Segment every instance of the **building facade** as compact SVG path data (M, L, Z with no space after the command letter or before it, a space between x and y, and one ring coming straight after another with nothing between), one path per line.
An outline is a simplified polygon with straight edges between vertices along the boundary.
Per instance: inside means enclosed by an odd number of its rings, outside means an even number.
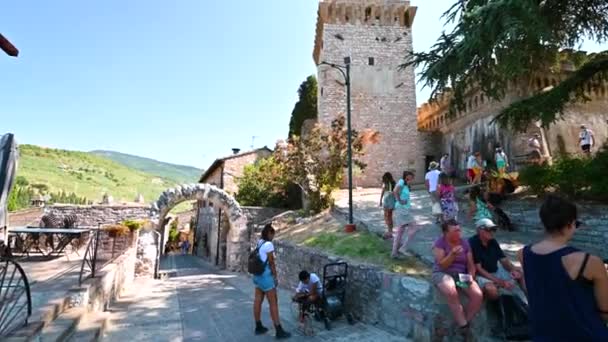
M355 175L355 184L366 187L379 186L383 172L391 172L396 179L406 170L415 171L418 182L424 178L425 158L424 149L430 135L418 131L416 121L415 75L413 68L400 68L408 51L412 51L412 26L417 7L410 6L409 1L397 0L321 0L319 4L313 59L318 66L318 122L327 128L335 118L346 113L346 90L344 78L340 72L321 62L343 65L346 57L350 58L351 76L352 127L356 130L372 129L380 133L380 142L370 146L362 160L368 166L363 173Z
M502 101L494 101L477 92L471 92L466 102L466 109L450 116L448 109L451 96L449 91L444 92L432 102L423 104L418 110L418 129L432 134L436 137L436 149L430 153L438 160L443 153L449 153L453 164L461 170L465 170L466 158L470 153L480 151L486 160L493 160L495 145L500 145L512 160L520 159L529 152L528 139L538 133L547 157L553 157L564 155L580 155L579 136L580 126L584 125L593 131L595 138L595 151L608 140L608 82L590 81L585 87L585 94L590 101L571 104L567 106L561 119L548 127L543 128L538 124L531 124L525 132L517 132L501 127L493 120L502 110L512 103L556 86L568 76L568 71L557 74L546 73L537 75L524 82L511 82L505 97ZM572 70L572 66L563 65L561 70ZM510 163L514 170L518 168L517 163Z

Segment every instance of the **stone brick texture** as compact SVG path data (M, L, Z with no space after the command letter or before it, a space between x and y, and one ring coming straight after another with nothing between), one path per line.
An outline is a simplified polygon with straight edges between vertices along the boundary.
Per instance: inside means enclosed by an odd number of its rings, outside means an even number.
M226 268L226 246L228 233L231 228L230 223L226 215L222 214L221 223L219 218L219 214L216 208L212 206L202 206L205 204L200 202L200 208L198 212L198 220L196 228L197 246L196 255L214 264L216 264L222 268ZM247 254L252 240L261 229L267 220L285 211L285 209L258 207L242 207L244 214L247 218L247 228L246 241L243 241L244 251ZM243 258L239 270L246 270L246 258ZM218 235L219 237L219 249L218 246Z
M133 220L145 220L151 217L152 212L149 206L142 205L140 206L125 206L103 205L54 205L45 208L45 214L52 214L60 218L70 215L76 215L78 219L77 226L82 227L97 227L102 224L116 224L128 219Z
M604 204L581 203L577 203L578 209L578 219L583 222L583 226L573 236L572 243L574 246L592 253L599 256L604 259L608 259L608 251L606 247L608 244L608 206ZM507 213L517 229L526 232L543 232L543 227L539 215L539 211L542 201L537 199L518 199L503 202L500 207Z
M450 153L453 164L463 171L466 167L466 159L471 151L480 151L486 160L493 160L495 144L500 144L511 158L524 155L530 152L526 142L535 132L543 135L545 149L554 157L562 155L581 155L578 138L581 124L584 124L595 133L595 152L608 141L608 82L587 90L588 102L571 104L567 106L561 119L543 130L532 123L525 132L517 132L501 127L493 121L496 115L510 104L539 91L546 85L560 83L560 78L554 74L543 80L539 77L532 85L511 85L503 101L493 101L480 94L470 95L464 111L452 116L447 113L447 99L440 99L438 104L425 104L418 109L418 125L420 129L441 136L441 143L430 145L436 148L428 153L438 160L443 153ZM515 170L519 165L511 163Z
M346 302L347 310L364 323L382 326L396 332L413 341L442 341L451 341L455 338L449 328L454 323L446 303L437 292L428 279L388 272L377 266L361 263L349 262ZM328 255L321 251L296 245L284 240L273 240L275 246L279 284L285 288L294 289L298 282L298 273L304 269L322 276L324 264L342 261L339 257ZM486 310L482 310L473 323L474 334L479 338L491 337L490 327Z
M366 154L361 160L367 164L366 171L355 177L355 185L365 187L378 186L381 182L381 177L384 172L391 172L396 179L406 170L416 171L416 180L420 182L424 176L425 156L420 153L428 142L427 135L418 132L416 122L415 76L413 68L399 69L408 51L412 51L412 32L410 28L398 24L376 23L363 24L358 21L352 23L324 23L319 63L323 61L343 65L345 56L351 58L351 81L352 127L356 130L372 129L380 133L380 142L369 147ZM346 115L346 90L343 76L336 70L321 64L318 68L318 122L328 128L333 119L340 115ZM369 64L372 57L373 65Z

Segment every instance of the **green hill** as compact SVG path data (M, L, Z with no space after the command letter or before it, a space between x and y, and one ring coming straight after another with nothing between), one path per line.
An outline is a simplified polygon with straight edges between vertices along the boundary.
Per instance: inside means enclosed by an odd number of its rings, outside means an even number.
M19 145L20 156L17 175L25 178L30 185L40 188L39 184L44 184L49 192L60 192L72 193L98 203L102 198L103 194L107 193L113 197L115 201L133 201L140 192L144 196L145 202L149 203L157 199L161 192L180 182L136 170L106 158L89 153L46 148L30 145Z
M162 162L152 159L116 152L112 151L97 150L89 152L91 153L109 159L126 166L140 171L155 175L181 183L190 183L197 182L202 174L203 170L193 167L173 164Z

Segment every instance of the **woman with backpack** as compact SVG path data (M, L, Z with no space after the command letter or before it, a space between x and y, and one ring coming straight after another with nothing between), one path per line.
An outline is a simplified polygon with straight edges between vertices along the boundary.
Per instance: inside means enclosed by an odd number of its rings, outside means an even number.
M269 329L262 325L261 318L261 309L264 297L268 298L270 314L275 327L277 339L289 338L291 334L283 330L279 318L278 301L277 292L278 280L275 261L273 240L275 231L271 224L267 224L263 229L261 233L261 238L258 242L255 249L250 258L250 272L254 273L253 280L255 287L255 297L253 310L256 324L255 333L257 335L265 334ZM255 253L259 259L261 268L260 273L251 269L256 268L251 261L251 257L255 257Z

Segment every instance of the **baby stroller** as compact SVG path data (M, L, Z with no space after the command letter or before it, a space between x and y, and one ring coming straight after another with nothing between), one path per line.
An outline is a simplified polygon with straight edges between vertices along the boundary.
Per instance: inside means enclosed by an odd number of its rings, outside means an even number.
M338 263L334 263L326 264L323 269L323 289L322 308L324 315L324 323L327 330L331 330L331 321L335 320L341 316L345 316L349 324L354 324L354 320L351 314L346 312L345 304L347 283L348 265L346 262L340 262Z
M354 320L351 314L345 312L345 304L347 281L348 265L344 262L326 264L323 269L323 290L320 300L315 303L311 303L296 297L292 298L292 311L299 320L301 324L300 329L305 335L310 336L314 335L314 331L311 319L313 317L318 321L323 321L326 329L330 331L332 327L331 321L335 320L341 316L345 316L349 324L354 324Z

